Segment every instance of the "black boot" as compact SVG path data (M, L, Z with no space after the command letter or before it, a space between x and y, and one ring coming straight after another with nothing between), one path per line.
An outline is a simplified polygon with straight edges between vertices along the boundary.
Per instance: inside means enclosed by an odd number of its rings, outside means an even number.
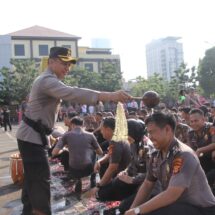
M75 193L80 194L82 191L82 183L81 179L78 179L76 183L75 184Z
M96 173L92 173L90 177L90 187L93 188L96 186Z

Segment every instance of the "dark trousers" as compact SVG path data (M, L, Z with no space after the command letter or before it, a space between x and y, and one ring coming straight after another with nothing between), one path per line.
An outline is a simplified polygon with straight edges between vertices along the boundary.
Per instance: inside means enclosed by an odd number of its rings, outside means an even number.
M7 125L8 125L11 132L12 129L10 120L6 120L5 122L3 119L4 130L7 131Z
M93 172L93 166L94 168L93 164L91 164L87 165L84 169L75 169L70 167L69 170L69 177L73 179L78 179L91 175Z
M103 186L99 189L98 194L98 199L101 201L120 201L130 196L136 192L139 186L140 185L132 184L128 184L122 181L117 178L114 178L112 182L105 186Z
M206 174L211 171L211 170L215 168L215 163L212 159L211 153L209 154L208 154L199 158L200 162L202 167L205 172L205 174Z
M24 183L22 191L23 215L31 215L34 210L39 211L47 215L51 215L50 194L50 171L48 162L47 157L47 153L44 147L30 142L20 141L22 140L18 140L18 147L23 161L24 171Z
M136 196L136 192L127 198L123 200L122 200L119 206L120 215L121 214L123 214L127 211L127 209L128 211L131 206Z

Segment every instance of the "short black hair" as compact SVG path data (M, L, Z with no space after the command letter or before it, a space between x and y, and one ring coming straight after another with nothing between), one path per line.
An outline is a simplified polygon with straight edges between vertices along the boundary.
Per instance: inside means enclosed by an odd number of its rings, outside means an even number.
M189 114L191 115L192 114L198 114L202 116L204 116L204 113L201 109L195 108L191 110Z
M71 119L76 116L78 115L78 113L74 111L75 112L71 112L67 114L67 116L70 120Z
M182 109L181 107L179 111L181 112L185 112L183 113L189 114L191 110L191 108L189 107L182 107Z
M115 118L113 117L107 117L103 119L103 124L101 124L105 127L111 128L113 131L115 128Z
M169 125L172 129L174 133L176 126L176 122L174 117L173 114L169 113L160 112L156 112L150 115L146 118L145 123L146 125L150 123L154 123L160 128L162 128L166 126L167 125Z
M208 116L207 115L209 111L208 108L204 105L203 105L200 107L198 108L203 111L204 115L204 116Z
M79 126L83 126L83 119L77 116L75 118L74 116L71 120L71 124L73 124Z

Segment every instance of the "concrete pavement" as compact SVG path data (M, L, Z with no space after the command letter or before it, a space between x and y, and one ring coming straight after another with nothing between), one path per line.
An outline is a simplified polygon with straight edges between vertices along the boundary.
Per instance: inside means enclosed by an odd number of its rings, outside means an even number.
M22 206L21 199L20 201L21 195L21 186L13 184L13 183L10 172L10 158L11 154L18 152L18 148L16 139L15 135L18 128L18 125L13 125L12 127L12 131L10 132L5 132L3 128L0 128L0 215L19 215L21 214ZM66 130L66 128L63 122L60 122L55 125L62 130Z
M20 199L21 193L21 187L13 184L10 174L10 155L15 153L18 152L17 144L15 136L16 131L18 127L17 125L13 125L12 130L11 132L5 132L3 128L0 128L0 214L3 215L7 215L11 214L16 215L11 211L14 211L14 207L15 207L17 211L21 210L21 203ZM20 213L16 213L17 215Z

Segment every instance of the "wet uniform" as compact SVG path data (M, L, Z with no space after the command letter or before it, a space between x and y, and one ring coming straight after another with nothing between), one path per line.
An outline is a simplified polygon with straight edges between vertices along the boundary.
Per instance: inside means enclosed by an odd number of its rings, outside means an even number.
M147 180L154 182L158 180L161 184L163 192L169 187L181 187L186 188L183 193L178 200L174 203L168 206L159 209L152 212L148 214L150 215L154 214L165 215L172 214L176 215L187 214L185 215L193 214L197 215L198 214L214 214L215 210L215 199L207 182L207 180L198 158L190 147L182 143L176 139L174 139L169 148L169 150L165 159L162 159L161 153L160 151L156 151L153 153L149 163L149 169L147 175Z

